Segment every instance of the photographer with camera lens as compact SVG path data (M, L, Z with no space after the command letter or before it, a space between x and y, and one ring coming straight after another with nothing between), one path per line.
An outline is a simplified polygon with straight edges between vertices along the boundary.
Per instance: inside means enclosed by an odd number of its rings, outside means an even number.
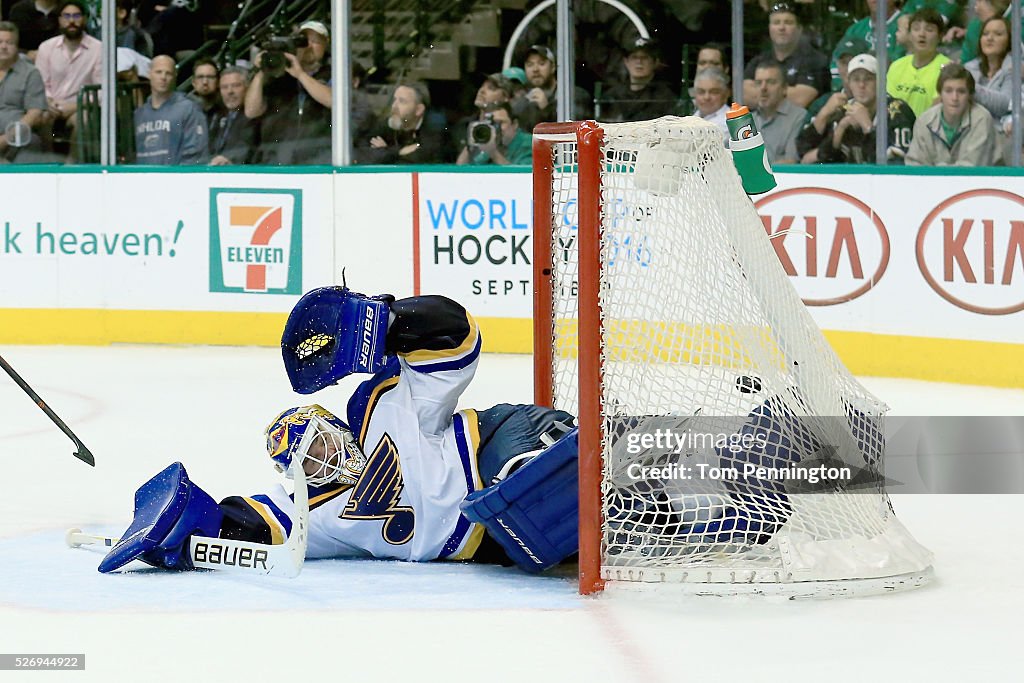
M499 72L487 75L476 92L471 114L460 118L452 125L448 143L447 157L452 161L456 160L467 145L469 128L476 122L483 121L488 113L499 104L512 101L513 87L512 81Z
M257 70L246 93L244 111L246 118L260 120L261 138L259 163L271 165L325 164L331 163L331 85L331 70L325 59L329 48L329 31L321 21L308 21L300 25L296 33L289 36L273 36L262 42L254 64Z
M513 112L511 105L507 101L494 106L482 115L482 119L470 123L467 132L467 143L459 154L456 163L460 165L527 165L531 163L532 153L532 136L519 128L518 118Z

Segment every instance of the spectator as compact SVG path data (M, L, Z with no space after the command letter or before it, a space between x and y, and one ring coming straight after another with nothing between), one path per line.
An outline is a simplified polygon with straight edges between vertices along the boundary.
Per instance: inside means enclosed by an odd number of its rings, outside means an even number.
M793 103L787 97L787 84L783 67L780 63L763 60L755 70L754 81L757 88L756 109L752 112L756 127L764 139L769 162L773 165L799 163L795 143L803 124L806 111Z
M780 63L787 80L787 98L799 108L805 108L820 94L829 91L828 59L804 40L799 19L794 7L786 2L778 2L769 9L769 37L772 45L746 65L743 85L744 101L748 106L757 102L760 96L760 88L755 82L755 71L760 64L766 61L774 61Z
M455 160L467 148L468 128L477 122L488 120L488 115L501 104L512 102L512 83L500 73L493 73L486 77L478 89L474 102L475 110L473 114L458 120L453 126L450 147L448 151L448 159Z
M473 129L467 136L468 142L462 149L456 161L457 165L527 165L531 163L532 155L532 136L520 129L510 104L506 101L494 106L488 111L484 120L471 123Z
M720 69L711 65L697 72L694 81L694 98L697 110L695 115L717 126L723 131L724 141L727 146L730 137L726 119L726 114L728 110L729 84L726 74Z
M514 102L524 96L527 90L527 79L525 70L520 67L512 66L505 69L500 73L508 80L512 87L512 101Z
M368 142L357 145L356 156L358 162L366 164L421 164L442 163L442 133L424 124L430 103L429 92L425 84L416 81L395 87L392 101L391 114L387 120L378 127Z
M984 22L977 48L978 56L964 65L974 79L976 86L976 101L987 109L995 119L999 119L1010 112L1011 93L1013 80L1010 41L1010 22L1003 17L993 16Z
M948 166L991 166L998 157L995 132L991 115L979 104L974 103L973 97L975 89L974 79L964 67L958 64L950 64L942 69L937 82L940 102L927 110L918 117L914 127L913 136L906 160L907 165Z
M926 7L913 14L910 19L910 53L892 63L887 73L887 91L891 95L908 103L918 118L935 100L936 85L942 66L951 60L936 51L943 28L943 18L936 10Z
M134 0L117 0L116 9L117 20L116 39L116 46L131 49L146 57L152 57L153 53L152 39L147 32L137 25L133 14L134 6Z
M257 128L256 123L245 116L243 109L248 80L247 70L237 66L228 66L221 72L219 80L219 90L223 105L214 111L209 125L209 139L210 165L215 166L247 164L251 163L256 153Z
M861 54L850 60L848 74L849 102L831 112L825 126L825 133L818 149L817 158L818 163L876 163L876 92L878 67L876 58L869 54ZM888 161L902 164L910 145L915 118L912 111L905 102L887 97Z
M309 45L297 49L295 54L285 53L286 66L282 74L269 73L261 67L264 52L257 55L255 65L258 69L246 93L245 104L245 117L260 120L261 141L260 148L260 163L275 165L310 164L329 164L331 160L331 89L330 84L331 70L325 59L329 45L329 30L320 21L306 21L297 30L306 37Z
M73 131L76 125L77 96L82 86L100 84L102 76L102 45L99 41L86 33L87 12L83 0L62 0L60 13L58 18L60 34L41 43L36 58L36 65L43 79L48 105L43 122L46 127L48 137L51 130L59 134L65 131L73 141Z
M961 5L965 5L971 0L906 0L902 9L902 13L911 16L923 9L932 9L938 14L942 21L942 27L940 31L940 46L939 51L952 59L961 52L961 46L953 43L963 37L962 19L963 13Z
M824 136L826 128L833 114L847 105L850 97L850 90L848 84L848 64L853 57L870 52L870 46L862 39L853 38L842 42L833 53L837 55L836 68L838 72L840 85L835 91L821 95L808 107L804 125L797 139L796 146L801 163L817 163L818 150Z
M659 49L650 39L639 38L623 47L624 57L623 61L628 74L628 82L615 85L609 88L604 98L608 105L602 114L602 119L612 122L635 121L653 119L673 112L678 96L667 84L659 80L655 80L656 70L659 65Z
M142 106L135 111L134 120L137 163L155 165L190 165L205 164L208 158L208 133L205 118L195 102L176 90L176 65L173 59L165 54L153 58L150 67L151 95Z
M1010 0L975 0L974 7L975 16L967 23L966 30L960 27L952 27L947 33L946 40L950 41L962 37L963 39L960 62L966 64L980 55L979 46L983 25L990 19L994 17L1001 17L1009 21L1011 17ZM1024 28L1024 17L1022 17L1022 28Z
M213 116L223 108L220 99L218 80L218 68L216 62L209 58L202 58L193 65L192 84L193 90L188 96L198 105L206 118L209 125L212 121Z
M9 20L18 27L20 48L26 55L28 59L34 61L40 44L44 41L59 34L58 16L61 0L20 0L11 7Z
M866 43L867 47L859 52L854 53L851 57L862 53L875 52L875 33L874 20L877 10L878 0L866 0L869 12L868 16L856 22L849 27L837 43L840 47L851 41L857 40ZM907 54L905 49L897 40L896 34L901 13L897 2L889 2L887 6L889 11L889 16L886 22L888 59L890 63ZM832 57L832 62L830 66L832 75L832 90L839 90L841 86L838 70L838 62L841 57L838 46Z
M706 68L713 67L718 69L725 74L727 79L729 78L730 68L727 57L726 48L718 43L707 43L699 48L698 52L696 70L698 73Z
M557 120L557 90L556 63L554 53L546 46L534 45L527 52L524 69L530 87L524 97L516 103L514 110L520 123L520 127L530 134L537 123ZM571 115L575 119L585 119L590 117L592 113L590 95L577 85L574 92L574 109Z
M38 71L29 61L20 58L18 44L19 35L17 26L12 22L0 21L0 163L18 161L22 162L33 161L33 152L37 158L41 148L38 136L32 132L40 123L47 105L42 79ZM13 129L18 122L25 124L20 134ZM9 138L8 131L12 134Z

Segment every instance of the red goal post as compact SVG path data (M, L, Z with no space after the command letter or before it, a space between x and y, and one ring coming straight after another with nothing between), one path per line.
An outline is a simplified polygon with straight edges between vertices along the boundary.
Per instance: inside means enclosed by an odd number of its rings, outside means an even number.
M554 145L558 143L578 144L579 174L578 218L580 230L579 353L584 358L598 358L601 323L597 293L600 253L598 238L600 219L600 174L602 129L593 122L541 123L535 129L533 152L534 226L552 226L552 207L551 197L554 168ZM604 584L600 576L601 530L601 422L600 398L597 392L580 394L579 415L580 532L579 589L583 595L601 591ZM538 405L553 406L552 373L554 345L553 316L540 313L552 311L552 242L548 234L543 236L534 229L534 398ZM600 368L598 362L580 366L581 379L588 387L600 384Z

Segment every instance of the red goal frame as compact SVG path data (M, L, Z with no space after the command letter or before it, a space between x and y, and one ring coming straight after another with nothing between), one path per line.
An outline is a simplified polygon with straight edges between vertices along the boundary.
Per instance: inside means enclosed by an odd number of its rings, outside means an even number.
M534 402L551 408L553 403L552 232L552 214L553 146L575 135L578 157L578 278L579 482L579 593L588 594L602 591L605 585L601 575L602 540L602 509L601 492L602 470L602 384L601 351L602 327L599 294L600 272L601 189L602 129L593 121L538 124L534 130L533 151Z

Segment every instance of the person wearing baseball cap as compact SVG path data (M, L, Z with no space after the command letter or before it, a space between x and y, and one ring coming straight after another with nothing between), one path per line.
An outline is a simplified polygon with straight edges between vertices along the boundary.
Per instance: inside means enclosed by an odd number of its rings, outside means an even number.
M539 122L555 121L557 117L557 84L555 55L551 49L542 45L532 45L526 52L523 68L527 79L527 92L513 103L514 113L522 130L532 133L534 126ZM576 86L574 92L574 106L571 116L574 120L591 118L591 96L583 89Z
M322 21L311 20L301 23L296 31L306 39L306 46L295 48L295 54L283 52L286 63L283 75L268 74L261 66L266 51L261 51L253 62L257 70L245 95L244 112L247 119L260 119L261 139L259 154L259 163L271 165L326 164L331 163L331 69L327 59L329 47L329 31Z
M612 86L601 100L607 105L602 108L600 118L605 121L616 122L648 120L672 113L679 96L665 83L655 78L660 56L657 44L651 39L641 37L627 43L622 50L624 55L623 62L628 76L625 82Z
M878 65L876 58L872 54L864 53L854 56L849 62L847 68L847 81L850 94L847 102L830 113L824 127L824 133L817 151L817 162L822 163L876 163L876 89ZM886 109L889 147L887 153L887 162L891 164L902 164L910 145L915 117L907 103L889 96Z
M796 148L802 163L817 163L817 150L823 139L826 124L836 110L846 106L851 95L847 83L848 75L847 66L851 59L857 55L867 53L871 50L865 40L854 38L842 42L835 48L836 62L835 67L837 76L831 92L824 93L814 100L807 108L805 125L797 137Z
M787 87L786 98L795 105L805 109L821 94L828 91L830 81L827 57L812 47L808 41L804 40L799 16L794 4L787 2L777 2L770 6L768 32L771 43L770 47L747 63L743 76L743 99L746 106L757 106L758 87L755 81L755 73L761 62L779 62L786 77Z
M473 146L468 141L470 128L475 127L476 123L489 120L490 114L497 108L512 101L513 86L511 81L500 72L496 72L486 76L477 91L474 103L475 111L471 114L458 120L451 128L452 133L448 142L450 146L446 152L447 156L454 159L460 156L468 147Z

